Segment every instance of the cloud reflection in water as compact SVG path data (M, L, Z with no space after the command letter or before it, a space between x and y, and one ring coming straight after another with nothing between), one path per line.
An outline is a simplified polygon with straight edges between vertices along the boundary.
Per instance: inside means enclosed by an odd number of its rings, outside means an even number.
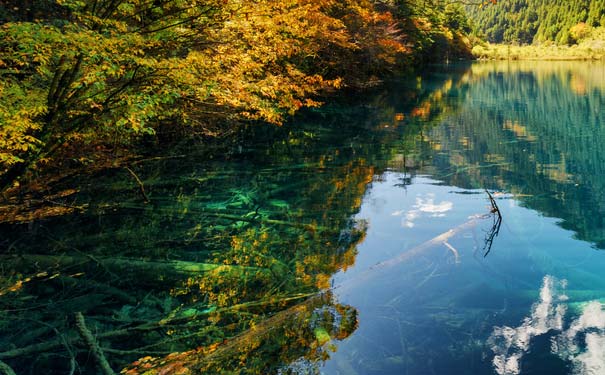
M434 200L435 196L433 193L428 193L425 198L419 197L416 198L416 203L413 207L413 209L407 212L402 220L402 227L413 228L415 225L414 221L419 218L423 214L429 214L430 217L441 217L445 216L445 213L453 209L453 202L445 201L435 204ZM391 214L393 216L399 216L403 215L404 211L396 211Z
M605 307L600 301L591 301L585 304L580 315L565 328L564 318L567 309L566 302L568 298L564 291L567 285L567 280L559 280L547 274L543 279L543 284L540 291L539 301L532 306L530 315L524 319L521 325L515 328L506 326L500 327L495 327L488 341L488 345L494 353L494 357L492 361L495 372L500 375L512 375L521 374L521 358L529 351L532 338L545 334L552 330L561 332L551 339L551 349L552 353L571 362L574 374L582 375L605 374Z

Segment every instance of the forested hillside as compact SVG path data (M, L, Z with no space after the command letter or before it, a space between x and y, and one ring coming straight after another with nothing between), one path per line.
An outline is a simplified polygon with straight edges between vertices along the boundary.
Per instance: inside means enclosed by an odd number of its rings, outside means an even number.
M479 35L494 43L512 43L527 44L551 41L561 44L572 44L585 36L594 27L605 26L605 0L503 0L492 6L484 7L467 6L467 11L474 22Z
M449 120L456 125L449 128L435 128L427 138L439 139L441 150L459 150L458 141L471 132L475 135L473 147L451 154L444 152L437 157L439 167L446 171L461 165L493 165L489 168L473 168L446 178L447 183L458 186L489 186L500 190L526 194L519 199L524 204L548 216L561 218L560 226L575 231L577 237L595 244L600 248L605 248L605 231L600 212L605 211L605 181L600 177L605 175L605 165L598 160L605 151L605 146L594 140L605 138L604 118L605 114L605 80L602 63L580 65L575 62L552 62L547 64L503 62L499 64L477 64L472 67L472 77L476 80L469 84L468 97L485 98L477 105L481 110L467 111L464 107ZM524 98L532 98L531 102L524 102ZM484 77L499 77L498 80ZM507 95L503 94L504 85Z
M124 150L144 138L163 148L161 141L188 133L206 138L229 134L240 123L254 121L278 124L301 108L319 106L318 96L342 87L364 87L386 76L403 72L428 59L444 59L469 53L469 45L463 34L469 31L462 7L435 0L428 7L426 1L412 0L389 2L365 0L291 0L287 1L195 0L45 0L33 1L1 0L0 5L0 192L13 185L26 174L35 175L38 168L69 160L70 167L98 164L120 149Z

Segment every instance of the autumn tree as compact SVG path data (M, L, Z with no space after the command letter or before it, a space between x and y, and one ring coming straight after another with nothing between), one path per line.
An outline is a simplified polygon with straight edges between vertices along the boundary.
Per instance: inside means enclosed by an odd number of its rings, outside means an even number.
M319 105L317 95L343 85L360 86L408 68L433 46L456 44L461 31L447 31L453 28L465 30L464 20L456 8L441 6L425 10L417 0L389 2L366 0L290 0L282 2L259 0L252 3L240 0L52 0L30 1L2 0L1 16L9 20L0 27L0 190L4 190L25 174L30 174L42 165L55 162L59 154L74 160L83 159L92 145L114 148L131 144L142 136L156 134L160 129L189 128L204 136L224 135L237 121L261 121L277 124L301 108Z
M46 160L62 147L70 142L92 136L102 139L110 135L115 138L152 131L151 120L169 119L179 114L172 105L182 96L173 76L180 61L191 50L212 44L208 34L209 29L221 26L225 18L224 4L220 1L166 1L147 2L142 0L122 1L87 1L63 0L51 3L55 11L52 17L34 22L15 21L2 25L0 31L0 65L2 69L2 94L0 162L6 169L0 185L4 187L29 167Z
M149 2L141 0L107 1L62 0L47 3L54 16L47 19L26 22L32 10L13 16L21 18L0 27L0 65L2 72L0 111L1 128L0 165L5 168L0 184L4 187L27 169L46 161L62 147L74 141L124 141L140 134L153 133L157 124L164 122L196 125L212 133L211 123L221 119L251 118L280 123L284 115L304 106L316 104L308 96L327 86L338 86L338 80L326 81L319 75L307 74L287 61L296 55L314 55L320 43L346 44L344 27L340 22L322 15L317 4L296 1L282 4L266 1L253 4L240 1L192 1L168 0Z

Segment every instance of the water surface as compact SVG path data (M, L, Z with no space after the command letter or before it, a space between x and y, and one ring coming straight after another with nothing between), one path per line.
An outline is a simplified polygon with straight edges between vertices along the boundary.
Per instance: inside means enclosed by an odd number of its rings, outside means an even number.
M537 63L474 64L462 80L470 86L458 97L461 103L455 112L428 123L419 142L428 144L432 151L427 164L409 174L404 153L394 160L390 169L371 185L357 217L369 222L366 240L359 246L355 269L334 276L345 287L342 293L336 288L337 299L359 309L360 326L323 367L324 373L394 374L561 374L574 373L591 374L604 373L605 281L601 274L605 266L603 206L605 150L602 143L605 121L605 67L601 64ZM502 227L494 227L493 215L458 233L459 226L489 209L483 188L492 189L503 218ZM439 241L417 253L418 246L433 237ZM362 285L346 288L355 278L363 278ZM500 229L490 248L487 242L495 229ZM443 235L455 230L456 234L443 240ZM381 267L388 258L396 260ZM370 269L365 278L363 269Z
M98 373L98 368L79 336L73 317L81 312L113 369L129 373L374 374L594 374L605 372L605 277L605 218L605 66L601 63L484 63L436 68L434 73L392 83L363 97L331 101L323 108L303 114L282 128L250 127L233 143L213 151L189 147L177 156L147 158L130 166L143 180L149 200L146 204L129 172L122 168L77 180L78 192L57 200L64 206L85 206L85 210L28 224L0 226L2 262L0 285L0 358L21 373ZM491 191L502 218L501 223L484 189Z

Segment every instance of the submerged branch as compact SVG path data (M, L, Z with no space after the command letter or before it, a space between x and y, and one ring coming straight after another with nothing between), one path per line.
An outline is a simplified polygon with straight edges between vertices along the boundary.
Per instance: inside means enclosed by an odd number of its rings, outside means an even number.
M455 258L455 263L460 263L459 256L459 254L456 248L454 247L446 241L443 244L452 252Z
M12 262L20 262L35 265L45 270L50 268L57 267L65 268L74 267L82 268L86 263L94 263L105 268L119 273L121 272L142 275L145 273L153 277L162 277L170 279L179 279L185 276L211 271L222 272L229 272L242 275L247 274L265 273L270 274L270 270L265 268L246 266L196 262L178 260L170 261L152 261L124 258L106 258L64 255L23 254L15 257L11 255L0 256L4 263Z
M143 197L145 203L149 203L150 201L148 196L145 191L144 185L140 178L138 176L132 169L127 166L123 167L131 174L137 183L139 187L141 193Z
M287 324L287 322L294 323L295 320L314 310L319 305L324 304L332 298L331 293L322 291L318 293L314 293L299 303L277 313L239 334L224 341L214 350L208 352L202 347L180 354L195 362L194 366L199 373L205 373L204 369L209 368L220 363L231 357L236 353L243 355L253 347L275 334L276 327L281 327ZM159 365L164 367L155 368L160 372L167 371L171 368L170 360L170 356L161 359Z
M245 217L236 215L226 214L219 212L214 212L207 210L202 210L202 213L207 216L212 217L236 221L240 221L252 223L258 223L271 225L286 226L297 228L301 228L308 231L314 232L318 231L323 232L337 232L332 229L325 227L312 224L293 222L281 220L264 218L260 217Z
M16 375L16 374L12 368L2 361L0 359L0 374L5 375Z
M293 310L297 307L316 300L322 294L314 293L302 293L288 296L277 296L271 299L252 302L243 303L221 309L204 311L188 317L177 317L144 323L133 327L124 328L103 332L96 335L96 339L107 339L131 335L136 332L145 332L152 331L169 327L173 328L178 324L186 324L192 321L208 315L222 313L240 311L249 308L273 304L284 303L304 299L304 301L287 310ZM72 334L67 334L55 339L10 350L4 352L0 352L0 371L1 369L1 360L21 357L29 354L44 352L81 341L83 338ZM110 349L106 352L124 354L127 351L118 351ZM178 337L175 341L183 339L185 337ZM283 312L277 316L284 316ZM152 345L148 347L154 347L159 345ZM149 353L143 350L144 353Z
M88 347L90 352L104 375L115 375L104 355L102 350L97 343L95 339L85 324L85 320L83 314L80 312L76 312L75 315L76 323L76 327L81 336Z
M0 352L0 360L5 359L17 358L23 356L47 351L64 346L65 342L71 344L81 339L82 338L70 335L63 339L59 338L10 350L4 352ZM138 331L148 331L160 328L161 326L155 322L155 324L149 324L147 323L136 327L119 329L102 333L96 335L97 339L118 337L122 336L126 336Z

